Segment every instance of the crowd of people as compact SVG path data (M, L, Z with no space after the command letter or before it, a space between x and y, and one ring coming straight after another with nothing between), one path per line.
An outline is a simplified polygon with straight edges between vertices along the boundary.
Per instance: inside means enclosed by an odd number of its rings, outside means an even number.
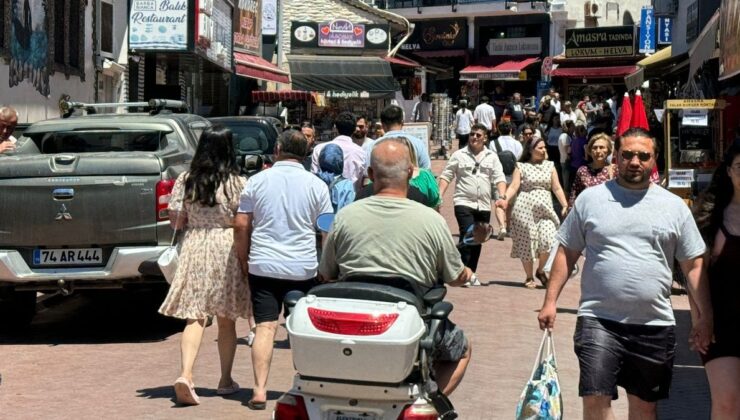
M511 257L521 260L525 275L524 286L534 289L537 278L548 290L538 319L542 328L554 327L557 299L579 257L585 254L575 345L581 371L579 393L584 399L584 418L610 418L610 404L618 385L627 389L631 414L655 419L655 402L668 396L675 348L675 322L669 299L675 259L688 280L692 319L691 345L702 354L711 386L714 419L740 418L740 347L731 322L739 315L738 282L731 263L740 253L740 145L734 145L716 172L710 189L700 200L695 220L685 203L650 180L658 152L655 139L644 129L632 129L614 141L604 128L613 123L612 103L587 100L573 107L553 91L533 117L516 93L497 123L495 106L485 97L474 110L459 109L454 126L461 143L437 178L431 171L428 143L403 131L404 112L392 104L380 113L382 136L368 136L371 123L346 111L336 116L337 138L316 146L310 123L282 133L276 144L276 164L245 181L238 177L230 131L218 126L205 129L189 171L178 177L170 205L172 227L184 230L180 266L160 312L187 320L181 346L182 371L174 386L177 399L181 404L199 404L193 383L193 366L207 317L217 317L222 372L217 394L231 394L240 388L231 375L236 338L233 322L240 317L248 319L253 338L254 394L247 406L256 410L264 409L273 345L283 299L289 290L307 290L319 282L340 281L350 276L384 273L406 277L427 288L440 283L457 286L481 284L476 272L482 245L463 241L466 232L483 227L486 237L512 238ZM448 396L459 384L471 359L471 337L450 321L434 357L440 390ZM457 244L439 211L448 187L454 182L453 206L459 229ZM314 223L320 213L337 213L332 230L318 239ZM489 227L493 215L499 232Z

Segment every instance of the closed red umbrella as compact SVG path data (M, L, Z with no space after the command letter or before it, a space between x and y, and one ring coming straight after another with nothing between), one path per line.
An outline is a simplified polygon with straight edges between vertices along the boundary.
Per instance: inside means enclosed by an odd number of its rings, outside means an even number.
M627 92L625 92L621 108L619 114L616 136L620 136L630 128L630 124L632 119L632 115L633 113L629 95Z
M639 90L636 91L634 106L632 113L630 128L642 128L649 131L649 127L645 108L643 100L641 94Z

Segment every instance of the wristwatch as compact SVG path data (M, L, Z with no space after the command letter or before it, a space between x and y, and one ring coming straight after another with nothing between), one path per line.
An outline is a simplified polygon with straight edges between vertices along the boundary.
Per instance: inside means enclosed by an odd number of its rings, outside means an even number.
M507 201L505 200L507 200L507 196L505 194L501 196L499 196L500 201L501 200Z

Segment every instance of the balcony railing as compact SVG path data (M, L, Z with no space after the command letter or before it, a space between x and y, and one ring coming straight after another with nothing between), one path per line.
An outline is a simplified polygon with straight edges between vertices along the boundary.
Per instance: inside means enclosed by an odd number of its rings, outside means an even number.
M502 3L502 2L514 4L520 2L524 2L527 0L374 0L374 5L379 8L384 9L415 8L425 7L446 6L487 3ZM539 3L543 0L535 1L535 3ZM372 1L367 1L368 3L372 3Z

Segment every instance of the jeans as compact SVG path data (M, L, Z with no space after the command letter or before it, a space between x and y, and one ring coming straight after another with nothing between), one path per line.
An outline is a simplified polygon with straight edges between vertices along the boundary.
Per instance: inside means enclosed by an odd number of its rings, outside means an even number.
M462 244L465 233L470 226L477 222L490 223L491 211L484 211L478 210L465 206L454 206L455 216L459 226L460 235L458 248L460 253L463 264L474 272L476 271L482 247L481 245L464 245Z
M460 134L458 133L456 134L459 141L459 145L458 148L461 149L467 145L469 138L470 134Z

